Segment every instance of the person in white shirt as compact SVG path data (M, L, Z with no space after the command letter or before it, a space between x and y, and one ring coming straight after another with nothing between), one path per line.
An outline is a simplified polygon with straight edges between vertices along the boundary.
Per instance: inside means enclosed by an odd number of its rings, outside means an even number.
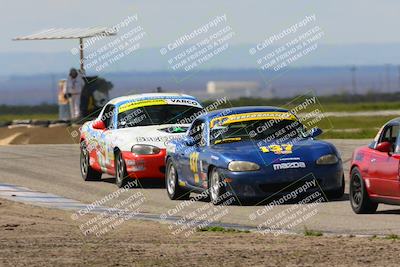
M65 88L65 92L64 92L66 96L69 100L71 114L71 118L74 119L78 119L80 116L80 103L81 93L82 89L85 84L81 74L75 69L71 67L70 71L69 76L67 80L67 84Z
M59 81L58 86L58 96L59 116L59 120L66 121L70 120L71 115L68 98L66 98L65 93L67 80L65 79L63 79Z

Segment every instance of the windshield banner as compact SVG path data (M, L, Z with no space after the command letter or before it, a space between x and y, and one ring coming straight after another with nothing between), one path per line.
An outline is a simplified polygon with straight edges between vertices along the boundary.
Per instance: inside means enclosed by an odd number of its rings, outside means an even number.
M214 118L210 123L210 128L213 128L215 126L226 125L234 123L241 122L257 120L297 120L297 119L292 113L288 112L254 112L252 113L248 113L236 114L220 117Z
M201 107L200 103L193 99L182 98L178 98L162 99L158 98L156 99L150 99L135 101L125 103L119 106L118 111L120 113L124 112L128 110L134 109L147 106L166 105L181 105L197 107L201 108Z

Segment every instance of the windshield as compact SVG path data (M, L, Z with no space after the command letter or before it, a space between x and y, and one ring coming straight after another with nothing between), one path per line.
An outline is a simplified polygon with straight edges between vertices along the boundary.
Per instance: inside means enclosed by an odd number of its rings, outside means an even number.
M212 128L210 132L210 144L217 144L229 142L235 142L247 140L264 140L273 141L277 139L291 139L306 138L307 136L306 128L297 120L282 120L278 121L274 120L255 120L251 121L240 122L223 125L218 125Z
M139 126L159 125L168 124L190 124L199 113L202 109L197 107L181 105L169 105L156 105L148 106L132 109L127 110L118 114L118 128L134 127Z

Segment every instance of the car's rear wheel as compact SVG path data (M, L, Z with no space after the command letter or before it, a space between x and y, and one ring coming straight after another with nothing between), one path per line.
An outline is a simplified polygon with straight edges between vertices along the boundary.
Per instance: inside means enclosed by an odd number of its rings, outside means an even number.
M375 213L378 207L378 203L372 201L369 196L366 188L365 183L359 170L356 166L351 172L350 183L350 200L351 206L354 212L358 214L368 214Z
M83 140L81 144L80 151L80 169L82 178L86 181L98 181L101 179L102 173L95 170L90 166L90 159L89 152L87 149L86 145Z
M189 199L190 195L190 193L179 185L178 174L175 166L172 160L168 158L166 169L166 179L165 179L167 191L168 195L171 200L185 200Z
M209 185L209 190L210 200L214 205L218 205L222 203L225 199L222 199L222 195L226 192L225 187L222 182L222 180L217 168L213 167L209 173L208 181Z
M115 181L116 185L120 188L124 187L127 183L127 180L128 174L126 170L126 165L121 153L117 153L115 161L116 161L115 166L115 173L116 177Z

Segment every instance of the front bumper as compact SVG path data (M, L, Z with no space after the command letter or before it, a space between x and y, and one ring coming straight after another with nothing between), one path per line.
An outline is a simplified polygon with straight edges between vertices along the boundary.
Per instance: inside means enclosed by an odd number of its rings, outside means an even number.
M287 194L292 192L306 183L316 180L315 187L308 183L306 194L318 191L322 192L325 194L341 188L342 184L343 171L341 163L331 165L315 166L314 168L271 171L262 170L247 172L234 172L224 169L220 169L220 173L224 181L226 181L226 190L233 194L235 196L242 199L250 198L265 199L271 196L278 196Z
M160 153L151 155L137 155L131 152L122 152L122 156L125 162L127 172L129 177L141 179L142 178L157 178L164 179L165 175L165 163L166 151L165 149L161 149Z

